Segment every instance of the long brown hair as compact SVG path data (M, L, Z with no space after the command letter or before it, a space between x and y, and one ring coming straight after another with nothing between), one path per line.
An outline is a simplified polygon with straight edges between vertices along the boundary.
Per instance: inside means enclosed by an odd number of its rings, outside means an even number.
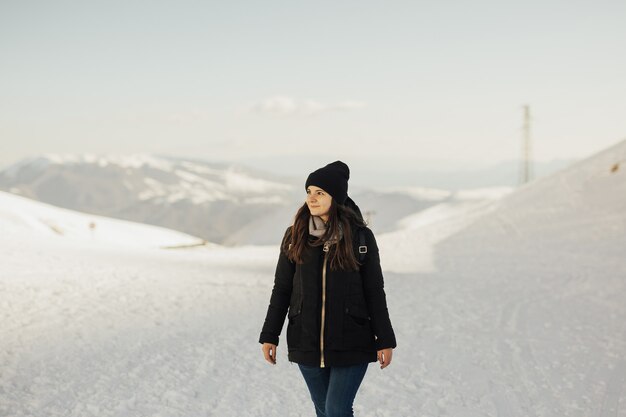
M283 249L291 261L298 263L303 263L303 256L307 246L318 246L323 244L332 236L338 236L340 225L344 235L341 240L335 244L330 245L329 252L330 266L331 270L350 270L355 271L359 269L359 264L355 256L352 240L352 226L363 227L367 225L364 221L352 208L337 203L332 198L328 216L327 229L324 235L320 237L309 236L309 219L311 214L306 202L300 207L295 216L291 233L283 240Z

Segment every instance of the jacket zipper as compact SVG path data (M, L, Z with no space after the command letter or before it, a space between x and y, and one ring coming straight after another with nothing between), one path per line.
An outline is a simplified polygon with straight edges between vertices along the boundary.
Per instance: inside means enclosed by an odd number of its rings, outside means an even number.
M325 312L326 290L326 270L327 260L329 249L330 242L325 242L323 249L324 253L324 258L322 272L322 296L321 319L320 342L320 367L323 368L325 367L324 358L324 340L325 318Z

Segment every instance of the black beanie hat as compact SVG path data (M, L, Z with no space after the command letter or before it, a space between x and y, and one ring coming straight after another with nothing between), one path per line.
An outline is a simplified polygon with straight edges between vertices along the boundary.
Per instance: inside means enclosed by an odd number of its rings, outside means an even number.
M348 184L350 173L348 165L341 161L335 161L311 173L308 177L305 184L305 190L311 185L321 188L330 194L337 203L343 205L346 201L347 198Z

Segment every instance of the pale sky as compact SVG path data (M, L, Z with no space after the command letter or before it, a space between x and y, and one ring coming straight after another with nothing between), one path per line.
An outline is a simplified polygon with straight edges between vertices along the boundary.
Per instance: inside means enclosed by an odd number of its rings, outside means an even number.
M114 153L145 152L237 161L260 157L320 155L333 159L369 161L381 169L441 162L448 167L489 165L519 156L523 105L531 105L533 156L542 162L557 158L584 158L626 137L626 1L358 1L106 1L0 1L0 169L24 157L51 152Z

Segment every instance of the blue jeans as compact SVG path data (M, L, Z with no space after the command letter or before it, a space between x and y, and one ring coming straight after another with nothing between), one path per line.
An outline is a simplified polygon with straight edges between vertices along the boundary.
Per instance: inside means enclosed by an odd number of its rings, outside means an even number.
M310 366L298 364L311 395L316 411L317 417L353 417L353 411L352 407L356 394L368 367L368 363L364 363L351 366L341 366L321 368L317 366Z

